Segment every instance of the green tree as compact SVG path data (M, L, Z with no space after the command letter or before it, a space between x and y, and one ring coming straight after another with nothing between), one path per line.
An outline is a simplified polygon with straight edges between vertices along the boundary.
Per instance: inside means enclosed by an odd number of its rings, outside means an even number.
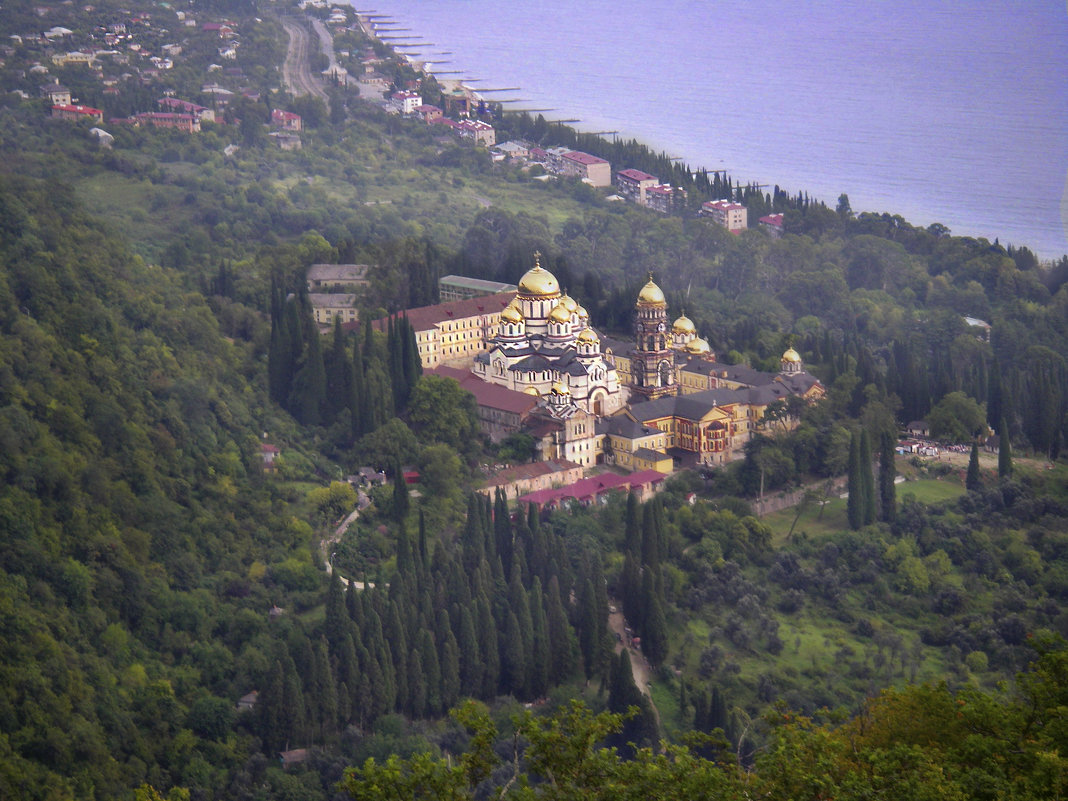
M1006 420L1003 416L999 421L998 458L998 472L999 478L1005 478L1010 477L1013 473L1013 459L1011 449L1011 440Z
M985 407L958 390L947 394L935 406L928 415L927 419L932 437L943 441L960 443L972 441L986 432L986 416Z
M879 461L879 500L880 520L892 524L896 518L897 505L896 500L896 490L895 437L891 432L883 431L880 436Z
M853 431L850 440L849 453L847 514L850 528L856 530L864 526L864 485L863 481L861 459L860 438L857 432Z
M862 428L860 438L860 470L862 490L862 517L863 525L868 525L876 521L876 503L872 456L870 438L866 430Z
M476 409L473 396L461 388L454 379L433 375L425 375L419 379L411 394L408 409L409 422L413 430L428 440L448 445L458 452L467 452L476 438L478 430Z
M965 484L967 490L972 491L980 489L982 485L980 475L979 455L978 442L973 442L968 465Z

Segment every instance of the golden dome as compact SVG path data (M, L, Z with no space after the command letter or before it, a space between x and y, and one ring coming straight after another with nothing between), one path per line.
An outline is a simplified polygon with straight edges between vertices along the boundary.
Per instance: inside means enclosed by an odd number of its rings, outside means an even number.
M563 303L561 302L554 307L549 316L549 321L556 323L569 323L571 319L571 313Z
M639 293L637 302L641 304L666 306L666 299L663 292L660 288L652 279L652 275L650 273L648 282L643 287Z
M515 305L513 300L513 303L508 305L501 313L501 320L505 322L516 324L523 322L523 316L519 308Z
M580 342L594 344L599 344L600 341L598 335L590 328L586 328L579 333L577 339Z
M550 391L554 395L571 395L570 391L568 387L562 383L558 381L553 384Z
M578 308L578 303L565 292L560 299L559 304L565 306L569 313L575 313Z
M540 394L536 387L530 386L523 390L523 393L529 395L536 397L540 397Z
M710 353L711 349L708 341L697 336L696 338L687 343L685 347L686 352L695 355L704 355Z
M531 298L551 298L560 296L560 288L556 277L540 266L540 253L535 253L535 266L523 275L518 286L520 296Z
M800 354L796 350L791 347L785 351L782 357L782 362L799 363L802 361Z
M679 334L696 334L696 328L693 322L684 314L673 322L673 332Z
M579 305L575 311L580 319L589 319L589 314L585 308Z

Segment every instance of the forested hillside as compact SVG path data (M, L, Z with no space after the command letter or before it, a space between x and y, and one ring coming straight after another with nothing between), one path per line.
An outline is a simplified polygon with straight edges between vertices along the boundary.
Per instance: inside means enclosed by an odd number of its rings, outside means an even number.
M669 216L606 199L577 180L533 181L533 173L331 85L328 104L278 89L285 34L272 9L213 2L189 8L204 22L231 21L242 37L233 68L210 71L218 35L180 24L174 6L143 3L157 25L145 47L180 38L186 55L159 83L124 80L113 93L87 68L51 65L46 41L5 51L0 128L0 797L37 799L289 799L525 796L1047 798L1065 791L1064 663L1068 592L1068 259L1040 265L1027 248L952 236L950 232L776 188L770 193L690 172L635 142L612 143L526 117L494 119L500 134L582 148L688 186L691 207ZM377 333L369 320L437 299L437 277L450 272L515 282L536 251L603 330L628 338L635 294L652 270L676 315L685 311L723 360L773 371L791 343L829 391L818 406L774 409L735 465L676 476L653 502L621 497L601 506L543 516L473 492L496 464L528 460L531 442L516 437L498 446L479 437L473 399L447 378L421 375L411 329L401 316ZM225 115L198 134L107 124L115 140L103 147L86 124L49 119L39 89L55 76L113 116L150 108L164 90L202 101L205 80L219 80L237 93ZM313 262L373 264L358 303L362 326L319 336L303 277ZM748 204L751 220L774 210L786 215L781 239L755 227L737 237L692 215L702 199L730 194ZM975 450L974 466L892 455L900 427L925 417L935 439ZM265 134L271 108L298 108L306 120L301 151L282 151ZM335 37L353 69L363 48L391 59L380 67L398 89L413 70L353 29ZM81 35L129 10L107 2L55 13ZM37 10L15 2L0 21L5 36L41 27ZM366 465L385 472L386 484L356 490L344 479ZM796 504L758 519L760 498L792 490ZM267 466L262 445L279 449Z

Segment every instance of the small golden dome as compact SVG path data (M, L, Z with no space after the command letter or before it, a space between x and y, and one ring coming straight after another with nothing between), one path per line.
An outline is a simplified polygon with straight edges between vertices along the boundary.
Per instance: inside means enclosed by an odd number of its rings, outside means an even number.
M554 395L571 395L570 391L568 387L562 383L558 381L553 384L551 388L550 393Z
M799 363L802 361L800 354L796 350L791 347L785 351L782 357L782 362Z
M501 320L505 322L516 324L523 322L523 316L519 308L513 303L508 305L501 313Z
M563 303L558 303L550 313L549 318L550 321L556 323L569 323L571 319L571 313Z
M582 306L578 306L575 312L579 318L584 320L589 318L589 314L586 309Z
M569 313L575 313L578 307L578 303L566 293L560 298L559 304L565 306Z
M536 397L540 397L540 394L536 387L530 386L523 390L523 393L529 395Z
M554 275L540 266L540 253L535 253L535 266L522 276L518 286L520 296L531 298L547 298L558 297L560 293L559 283Z
M643 287L639 293L637 302L641 304L666 306L666 299L664 294L660 287L652 280L652 276L650 273L648 282Z
M710 353L711 349L709 343L703 338L697 337L689 342L685 347L686 352L695 355L704 355Z
M592 344L599 344L600 341L598 335L590 328L586 328L579 333L577 339L580 342Z
M684 314L673 322L673 332L679 334L696 334L696 328L693 322Z

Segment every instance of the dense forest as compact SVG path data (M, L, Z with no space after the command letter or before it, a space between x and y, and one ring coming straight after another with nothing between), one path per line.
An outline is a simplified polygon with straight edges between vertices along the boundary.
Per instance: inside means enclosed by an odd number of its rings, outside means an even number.
M0 646L0 795L6 798L268 799L533 797L1050 798L1064 793L1068 573L1068 258L1041 264L1026 247L953 236L951 232L777 188L766 194L726 176L696 173L635 142L608 142L533 118L484 110L504 136L578 147L687 187L690 207L668 216L614 202L575 180L544 181L473 146L386 112L350 87L327 85L327 102L278 89L286 36L272 8L217 1L188 6L201 22L229 21L241 35L234 67L209 73L218 35L179 23L173 4L133 3L156 23L132 21L127 3L53 8L45 22L71 28L70 48L92 44L88 32L124 18L148 51L180 37L183 58L158 82L122 78L130 66L52 66L45 40L8 45L0 75ZM774 409L737 463L713 471L681 473L644 505L633 496L544 516L476 491L494 464L527 460L530 443L481 439L472 398L448 379L422 374L411 327L400 313L378 331L370 320L437 300L437 276L449 273L516 281L536 251L603 330L627 337L634 296L649 270L725 361L776 371L782 349L793 344L829 392L816 407ZM110 118L153 109L162 92L205 103L208 78L236 92L220 119L196 135L107 123L111 144L103 147L88 124L51 120L39 89L54 77ZM313 262L371 263L356 329L318 333L303 277ZM693 216L700 200L727 195L745 202L753 219L775 210L786 215L781 239L755 227L738 237ZM355 29L340 30L334 45L352 70L372 51L396 89L416 79L429 100L441 89ZM900 427L916 419L972 457L963 465L893 454ZM265 133L273 107L303 114L302 150L282 151ZM43 27L32 4L4 4L4 37ZM771 515L753 514L762 496L792 491L797 503ZM385 473L385 483L356 487L346 479L363 466Z

